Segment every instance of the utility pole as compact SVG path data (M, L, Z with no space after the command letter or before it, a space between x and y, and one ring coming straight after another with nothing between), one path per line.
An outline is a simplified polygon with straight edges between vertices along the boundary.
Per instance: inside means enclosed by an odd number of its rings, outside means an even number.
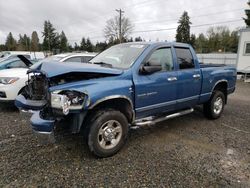
M122 37L121 30L122 24L121 26L122 22L121 24L122 20L122 14L125 12L120 9L116 9L116 10L119 14L119 39L121 44L122 42Z

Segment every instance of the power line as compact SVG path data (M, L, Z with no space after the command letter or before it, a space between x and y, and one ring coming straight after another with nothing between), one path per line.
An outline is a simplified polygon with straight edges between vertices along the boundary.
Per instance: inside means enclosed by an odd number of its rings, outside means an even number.
M190 27L192 28L195 28L207 26L222 24L229 23L238 22L243 20L241 19L236 19L234 20L230 20L221 22L217 22L205 24L194 25ZM132 32L132 34L137 33L143 33L156 32L165 31L176 30L177 28L178 27L173 27L171 28L158 29L150 30L140 30ZM89 37L89 39L103 38L103 36L92 36L94 37ZM78 41L78 39L70 39L67 41Z
M197 18L207 16L218 15L230 12L242 10L243 9L231 9L233 10L222 11L209 14L205 14L193 16L193 18L191 15L190 19L195 18ZM171 21L178 21L178 19L169 19L167 20L162 20L154 22L154 21L144 22L141 24L148 23L159 23ZM98 34L100 33L101 35L101 31L99 30L93 30L91 31L90 31L86 33L83 34L85 35L95 33L95 34L98 33ZM73 36L76 37L81 37L84 35L76 35L78 36ZM138 23L135 25L139 24L141 23Z
M137 7L135 8L142 6L140 5L145 5L147 3L159 3L162 1L160 0L144 0L146 1L142 1L137 3L133 3L126 6L120 7L124 9L124 8L128 8L134 6L132 7ZM105 15L112 15L113 10L108 10L110 11L105 12L100 15L89 18L84 19L87 20L95 20L96 18L99 19L106 19ZM199 10L201 9L214 7L220 5L220 4L216 3L218 4L214 4L207 6L198 8L189 10L187 11L195 10ZM74 22L71 22L70 25L77 24L78 24L82 21L78 21ZM68 26L69 23L65 24L60 24L57 26ZM132 9L126 9L126 11L132 11ZM231 1L233 0L229 0L227 1ZM225 4L224 2L223 5ZM176 15L177 16L180 14Z
M195 25L189 27L193 28L207 26L221 24L230 23L235 22L242 21L242 19L235 19L237 20L232 20L221 22L217 22L205 24ZM139 33L152 32L165 31L170 30L174 30L178 28L176 27L171 28L157 29L147 30L143 30L131 32L134 33Z
M242 9L235 9L231 10L223 11L207 14L198 15L194 16L190 16L190 19L202 17L206 16L219 15L224 14L230 12L242 11ZM159 23L171 21L178 21L179 18L175 19L170 19L155 21L150 21L140 22L136 22L136 24L155 23Z

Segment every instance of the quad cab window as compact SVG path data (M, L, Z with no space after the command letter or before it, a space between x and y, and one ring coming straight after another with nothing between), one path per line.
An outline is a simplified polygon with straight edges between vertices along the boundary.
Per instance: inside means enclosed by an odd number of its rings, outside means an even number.
M179 66L179 69L190 69L195 68L193 56L192 55L190 49L186 48L178 48L176 47L175 49L177 58L177 62Z

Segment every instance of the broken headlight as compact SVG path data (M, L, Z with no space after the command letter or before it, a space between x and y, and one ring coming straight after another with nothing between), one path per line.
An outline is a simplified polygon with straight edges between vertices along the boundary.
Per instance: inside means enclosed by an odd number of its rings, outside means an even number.
M68 114L70 110L79 110L83 108L84 106L86 96L85 94L80 92L67 90L68 91L55 91L52 93L51 94L51 107L54 108L58 109L62 109L63 113L66 115Z
M0 83L5 84L5 85L14 83L18 80L20 79L17 77L0 77Z

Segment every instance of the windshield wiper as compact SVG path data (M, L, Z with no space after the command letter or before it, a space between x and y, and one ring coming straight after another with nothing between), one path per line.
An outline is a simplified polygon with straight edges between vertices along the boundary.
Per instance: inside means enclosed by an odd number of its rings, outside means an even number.
M113 66L113 65L108 63L102 62L93 62L93 64L101 65L102 66L106 66L110 68L114 67Z

